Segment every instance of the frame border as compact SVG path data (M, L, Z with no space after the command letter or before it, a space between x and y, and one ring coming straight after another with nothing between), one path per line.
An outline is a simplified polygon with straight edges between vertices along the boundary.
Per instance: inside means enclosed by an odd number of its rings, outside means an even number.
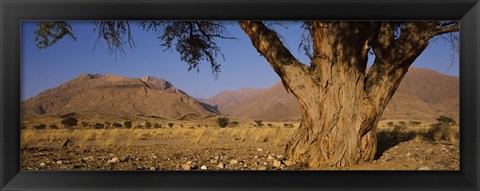
M479 190L480 180L479 172L480 160L479 107L480 92L479 88L480 62L480 5L479 0L392 0L388 1L376 0L325 0L321 1L309 0L196 0L84 0L0 0L0 168L0 190L150 190L154 189L173 190L319 190L370 190L374 189L405 190ZM273 171L200 171L196 172L172 171L20 171L20 156L19 152L20 120L20 20L116 20L118 19L141 20L155 19L170 20L200 20L204 19L223 20L261 19L266 20L307 20L311 19L334 20L417 20L425 19L452 20L461 20L460 86L461 160L461 170L457 172L449 171Z

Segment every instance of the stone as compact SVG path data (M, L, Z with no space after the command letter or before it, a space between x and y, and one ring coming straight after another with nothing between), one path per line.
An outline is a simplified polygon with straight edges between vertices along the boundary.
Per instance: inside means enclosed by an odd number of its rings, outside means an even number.
M288 160L283 163L287 166L291 166L296 165L296 162Z
M47 165L43 162L39 164L41 165L39 166L43 166L42 167Z
M120 162L120 159L117 157L113 157L112 159L107 162L112 163L116 163Z
M218 160L216 159L212 159L211 158L210 163L214 164L218 163Z
M150 170L156 170L156 168L154 167L150 167Z
M422 166L417 169L418 170L429 170L431 169L427 166Z
M119 158L120 160L120 162L125 162L129 159L125 156L123 156Z
M268 160L272 160L276 158L275 157L271 155L270 154L267 158Z
M60 165L63 164L63 161L59 160L55 162L57 163L56 164Z
M274 160L273 162L273 166L276 167L280 167L281 165L281 161L277 160Z
M200 169L205 170L209 169L206 167L208 166L203 165L200 167Z
M257 151L261 151L260 152L264 150L261 148L257 148Z
M284 159L284 155L276 155L276 158L279 160L283 160Z
M230 161L230 164L233 165L238 164L238 161L234 159Z
M221 162L216 166L221 169L225 168L225 164L222 162Z
M259 170L267 170L267 166L262 165L258 166L257 170L258 169Z
M191 170L191 168L192 168L190 164L185 164L183 165L182 166L183 170Z

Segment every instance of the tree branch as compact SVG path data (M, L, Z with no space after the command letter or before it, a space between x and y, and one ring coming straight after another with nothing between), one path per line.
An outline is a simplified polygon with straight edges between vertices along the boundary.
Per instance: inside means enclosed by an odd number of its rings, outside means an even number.
M292 81L296 81L303 80L307 77L307 70L306 66L296 59L284 45L278 36L276 32L272 30L265 26L263 22L259 21L239 21L239 25L249 37L253 45L262 56L264 56L281 79L287 91L291 91L293 92L296 87L292 86L292 84L299 84Z

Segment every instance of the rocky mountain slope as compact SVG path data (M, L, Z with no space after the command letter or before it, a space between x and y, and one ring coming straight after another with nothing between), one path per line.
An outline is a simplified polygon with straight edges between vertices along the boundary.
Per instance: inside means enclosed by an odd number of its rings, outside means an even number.
M459 107L459 78L457 77L444 75L432 70L412 67L404 78L395 94L383 114L383 119L434 119L441 115L446 115L458 119ZM299 108L299 104L293 95L287 93L280 82L269 88L259 89L246 94L244 89L237 91L226 91L208 99L203 100L204 102L218 107L219 111L224 114L236 117L277 121L288 120L296 120L301 118Z
M216 112L201 105L202 104L175 87L169 82L165 80L147 76L143 78L129 78L109 74L105 75L95 74L83 74L78 77L61 85L58 87L46 90L38 95L23 102L21 111L24 116L37 116L60 115L75 112L79 113L84 112L93 112L99 114L112 114L128 116L151 116L168 119L175 119L190 116L204 117L216 115Z

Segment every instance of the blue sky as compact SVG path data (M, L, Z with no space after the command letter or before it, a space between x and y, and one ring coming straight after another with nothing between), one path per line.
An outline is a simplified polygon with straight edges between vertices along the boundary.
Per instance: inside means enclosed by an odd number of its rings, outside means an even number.
M114 74L129 77L138 77L151 76L163 78L169 81L178 88L186 92L191 96L199 98L207 98L225 90L237 90L245 87L256 88L265 88L271 86L280 80L263 57L256 51L247 37L235 22L226 21L228 30L238 40L219 40L218 44L225 56L225 60L218 60L222 65L218 80L214 80L209 63L202 63L199 74L194 70L188 72L188 66L180 60L179 54L174 50L164 51L164 47L159 46L160 42L154 32L147 32L134 25L132 34L137 48L127 48L124 57L109 55L105 46L95 44L97 33L93 31L93 26L91 22L70 22L77 38L75 42L69 38L63 39L53 46L46 49L38 49L34 40L34 31L36 27L36 22L22 22L21 53L21 99L24 100L34 96L47 89L56 87L65 82L85 73ZM459 76L458 54L452 66L451 61L451 46L443 40L435 40L414 63L413 67L429 68L448 75ZM287 27L275 26L280 35L284 38L286 45L297 58L304 63L309 63L308 59L301 53L297 49L302 33L298 23L292 22L286 22L282 24ZM369 58L369 62L374 60Z

